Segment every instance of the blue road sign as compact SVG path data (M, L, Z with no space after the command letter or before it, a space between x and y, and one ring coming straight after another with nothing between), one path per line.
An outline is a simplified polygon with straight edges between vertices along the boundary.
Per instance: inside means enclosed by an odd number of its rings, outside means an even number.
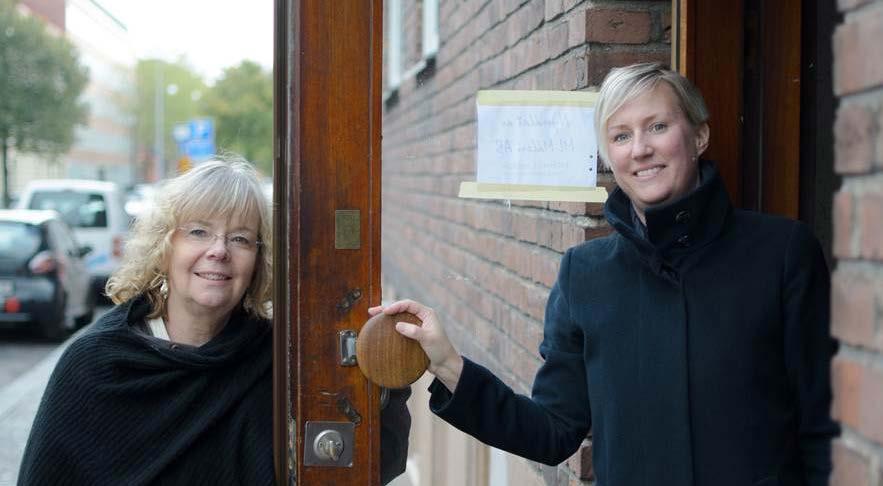
M173 136L178 145L178 149L180 154L188 157L192 160L197 161L208 159L215 154L215 141L213 120L209 118L197 118L184 123L176 124L173 129Z

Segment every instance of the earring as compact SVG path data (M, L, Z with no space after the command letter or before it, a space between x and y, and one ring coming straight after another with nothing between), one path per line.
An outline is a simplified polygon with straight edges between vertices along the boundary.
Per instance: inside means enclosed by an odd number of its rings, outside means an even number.
M162 280L159 290L161 295L164 300L168 298L169 289L168 282L166 277L163 277Z

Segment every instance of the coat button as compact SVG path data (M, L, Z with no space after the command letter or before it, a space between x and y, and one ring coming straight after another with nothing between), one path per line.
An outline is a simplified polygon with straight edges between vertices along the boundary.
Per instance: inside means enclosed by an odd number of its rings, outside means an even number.
M691 216L690 212L686 210L682 210L676 214L675 219L676 223L685 223L689 221Z
M682 246L686 247L690 246L692 242L690 236L687 234L680 236L677 241L678 244Z

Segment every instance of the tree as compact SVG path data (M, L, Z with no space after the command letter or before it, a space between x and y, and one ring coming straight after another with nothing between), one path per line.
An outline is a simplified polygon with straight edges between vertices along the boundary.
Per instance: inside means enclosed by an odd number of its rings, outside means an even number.
M157 123L156 119L157 107L163 112L161 130L163 134L163 160L175 160L179 154L171 132L175 123L182 123L201 115L201 100L208 89L202 78L189 67L184 59L172 62L155 59L147 59L138 61L135 71L137 96L135 110L137 144L142 153L151 153L155 157L154 151L158 146L156 138ZM171 166L167 166L167 175L172 174Z
M221 150L228 150L238 153L253 163L265 174L272 175L273 149L273 88L272 73L263 69L260 65L251 61L243 61L238 66L226 68L221 76L207 94L204 101L204 109L206 114L214 119L216 128L216 146Z
M50 35L39 20L19 14L11 0L0 0L0 150L2 154L3 188L3 206L9 206L8 174L8 149L41 154L53 159L68 150L73 142L75 126L85 122L88 113L87 105L78 99L88 81L88 70L79 64L78 54L72 44L62 37Z

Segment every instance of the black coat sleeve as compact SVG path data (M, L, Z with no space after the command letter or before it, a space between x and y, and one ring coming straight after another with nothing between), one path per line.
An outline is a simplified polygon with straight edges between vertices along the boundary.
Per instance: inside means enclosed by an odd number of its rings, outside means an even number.
M785 266L783 304L785 331L785 358L789 382L796 395L799 413L799 446L806 483L811 486L826 486L832 467L830 455L832 438L839 433L838 427L830 415L831 390L830 375L831 358L836 350L836 343L830 336L830 318L829 301L830 277L820 246L808 227L802 224L796 224L790 238Z
M411 423L411 417L405 401L411 396L411 388L389 389L389 398L387 404L381 411L381 483L385 485L405 471L409 444L409 435Z
M489 371L469 360L464 358L464 368L453 394L437 379L430 386L430 407L433 412L457 428L489 445L529 459L551 465L555 465L565 460L576 451L588 432L591 424L585 365L583 354L583 333L570 317L569 290L571 251L563 257L558 279L547 302L543 341L539 349L544 361L537 373L530 398L517 394Z

